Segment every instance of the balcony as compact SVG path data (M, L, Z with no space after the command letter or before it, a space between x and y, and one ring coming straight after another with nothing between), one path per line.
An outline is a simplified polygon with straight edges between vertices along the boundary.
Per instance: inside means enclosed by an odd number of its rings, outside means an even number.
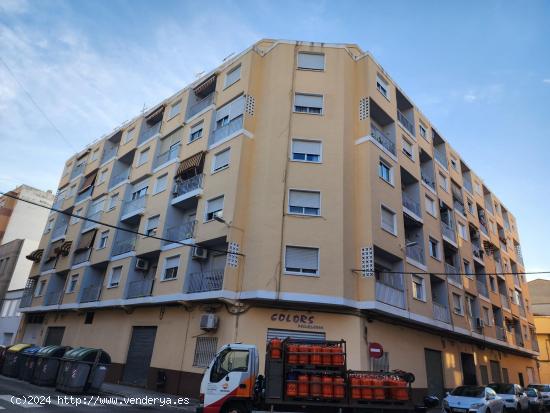
M173 198L171 202L172 205L177 205L190 198L199 195L202 191L203 178L204 174L199 174L187 179L183 181L175 181L173 189Z
M153 168L156 168L169 162L174 159L178 157L181 146L181 144L177 144L169 149L169 150L163 153L158 155L155 159L153 166Z
M133 237L120 240L115 240L114 243L111 256L115 256L130 252L134 250L135 248L136 241L136 237L135 236Z
M55 305L59 305L61 302L63 295L64 291L60 289L60 291L49 292L44 295L43 304L45 306Z
M485 224L480 221L480 229L483 234L488 237L489 236L488 234L488 230Z
M520 316L525 317L526 317L526 311L524 306L520 304L519 306L518 304Z
M142 130L139 137L138 142L138 146L159 134L160 134L160 131L162 122L160 121L159 121L153 125L149 125L145 120L142 125Z
M141 280L133 281L129 283L128 288L127 295L127 299L151 296L153 288L154 283L154 279L143 279Z
M216 143L221 141L236 132L243 129L243 115L233 118L229 123L214 130L211 135L209 143L209 146L213 145Z
M202 292L217 291L222 289L224 276L224 269L218 270L188 273L188 284L186 289L186 293L197 293Z
M55 209L59 210L62 206L65 199L66 198L60 197L56 197L52 206L53 209Z
M449 240L454 243L456 243L456 235L454 229L446 223L442 221L441 224L441 229L443 237L447 238Z
M419 263L423 264L425 263L425 259L424 250L420 245L407 245L406 248L406 256L411 259Z
M497 339L505 342L507 341L507 337L506 330L502 327L497 325L496 327L495 325L496 335Z
M91 197L93 190L93 186L90 186L88 189L82 192L78 193L75 199L75 204L83 201L86 199Z
M53 229L51 237L52 240L62 238L66 233L68 225L66 224L64 224Z
M540 348L539 347L538 342L535 336L532 336L531 341L532 345L532 349L537 352L540 352Z
M500 293L501 302L502 308L510 310L510 304L508 296L506 294Z
M144 196L130 200L124 201L122 208L122 212L121 216L120 221L125 221L130 219L136 216L136 215L140 215L144 212L147 201L148 196L144 194Z
M447 161L445 152L439 148L438 147L434 147L434 158L442 165L446 168L447 168Z
M483 262L484 250L479 247L473 244L472 245L472 249L473 257L478 260L483 264L484 264Z
M453 206L455 210L459 212L462 216L466 216L466 213L464 205L459 201L455 199L453 201Z
M514 332L515 342L515 343L517 346L524 347L524 343L523 338L521 334L516 332L515 334Z
M31 306L33 298L33 295L32 290L30 290L25 292L21 299L19 307L22 308Z
M83 222L82 227L82 232L84 232L91 229L96 227L98 224L92 221L98 221L101 219L103 211L102 212L101 210L97 212L85 218L88 218Z
M109 187L111 189L125 181L129 179L129 169L112 176Z
M412 123L401 111L397 110L397 116L398 120L403 127L413 136L415 136L414 126Z
M189 106L187 110L186 116L186 120L187 120L192 117L206 109L208 107L214 104L214 93L211 93L202 99Z
M457 285L461 286L463 285L462 280L462 275L459 274L459 270L455 267L447 263L445 263L445 272L446 272L448 276L448 280L452 282Z
M421 210L419 202L418 202L408 195L407 193L403 192L402 195L402 205L407 209L414 214L419 218L423 215L421 215Z
M478 293L484 296L485 297L489 297L487 285L485 281L478 280L476 281L477 289Z
M101 290L101 284L93 284L83 289L82 292L80 299L80 302L83 303L98 301L99 299L100 294Z
M371 122L371 137L377 141L379 143L392 154L396 155L396 151L395 144L385 133L373 124Z
M110 143L108 140L105 144L104 150L102 156L100 164L102 165L109 160L114 158L116 155L118 150L118 146Z
M194 234L195 226L197 222L196 220L191 220L193 221L188 221L176 226L174 226L167 228L164 237L165 238L172 241L181 241L194 238ZM173 243L168 241L164 241L164 245L167 245Z
M82 174L83 174L86 165L83 161L83 163L75 165L71 173L70 179L72 180L78 176Z
M449 310L447 306L436 302L433 302L433 318L436 320L441 321L446 323L450 323L451 321Z
M473 194L473 188L471 180L463 175L463 186L466 190L472 194Z
M375 290L376 300L380 302L404 309L406 308L405 294L403 290L379 281L377 279L375 286ZM395 276L399 276L396 273Z

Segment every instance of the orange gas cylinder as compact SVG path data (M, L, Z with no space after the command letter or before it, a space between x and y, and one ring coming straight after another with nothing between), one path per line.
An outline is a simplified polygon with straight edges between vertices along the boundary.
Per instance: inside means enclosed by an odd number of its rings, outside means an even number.
M333 346L335 347L331 347L332 359L332 365L335 366L341 366L345 363L343 363L344 358L342 352L342 348L339 346Z
M302 365L306 365L309 364L309 358L310 346L308 345L300 345L299 347L298 364Z
M361 389L359 386L361 385L361 381L360 377L355 376L350 377L351 394L351 398L357 400L357 399L361 399Z
M373 389L373 399L376 400L384 400L385 398L384 380L377 378L372 378L371 382L373 386L377 386Z
M312 375L310 378L310 396L316 398L321 397L322 391L322 385L321 376L317 375Z
M409 399L409 396L407 382L399 378L395 380L394 379L394 384L395 388L393 389L392 390L392 398L396 400L405 401Z
M322 361L321 350L321 346L317 345L313 345L310 347L311 351L310 360L310 364L315 365L321 365Z
M333 393L334 391L334 398L339 399L344 399L345 397L345 385L344 378L342 377L335 377L334 380Z
M361 396L360 398L364 400L372 400L373 398L373 389L369 387L361 387ZM360 378L360 382L361 386L371 386L373 385L371 377L367 376L363 376Z
M333 397L333 381L332 377L328 376L323 376L322 381L322 394L323 398L330 399L334 398Z
M325 365L331 365L332 363L331 348L327 346L323 346L321 349L322 355L322 364Z
M287 362L290 364L294 365L298 363L298 355L299 349L298 345L290 344L287 347Z
M275 338L271 340L270 345L270 355L272 359L279 359L281 358L281 354L282 344L281 340L277 338Z
M298 376L298 396L301 397L308 397L309 395L309 376L304 374Z
M295 380L289 381L291 380L288 380L286 386L286 392L287 396L292 398L297 397L298 391L298 386L296 381Z

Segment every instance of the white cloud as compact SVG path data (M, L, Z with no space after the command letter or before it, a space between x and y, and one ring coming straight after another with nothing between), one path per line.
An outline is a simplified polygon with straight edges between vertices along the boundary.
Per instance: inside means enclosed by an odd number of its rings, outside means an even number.
M480 102L489 103L494 102L500 99L503 95L503 85L499 84L491 84L482 86L469 88L462 96L464 101L469 103Z
M545 78L544 80L543 78L543 83L548 84L550 84L550 78Z
M13 14L22 14L28 11L28 0L2 0L0 3L0 14L4 14L8 15Z

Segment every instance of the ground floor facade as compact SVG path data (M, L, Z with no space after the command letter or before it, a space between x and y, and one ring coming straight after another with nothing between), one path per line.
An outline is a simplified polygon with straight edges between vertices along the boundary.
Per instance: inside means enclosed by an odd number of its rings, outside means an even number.
M414 393L419 398L427 394L443 394L447 390L461 384L483 384L499 380L526 385L539 382L537 362L531 355L486 345L466 337L450 336L446 333L402 322L373 313L348 312L324 309L316 311L306 308L284 308L262 304L237 306L218 302L204 304L124 308L110 308L85 312L68 311L39 314L27 314L20 330L19 341L35 343L39 345L56 344L105 348L113 360L107 380L173 393L197 397L202 373L219 347L227 343L240 342L257 345L261 357L260 365L263 370L265 345L268 338L290 336L300 338L323 337L329 340L347 340L347 368L357 370L386 370L401 369L415 374ZM378 359L370 358L368 348L370 343L378 343L383 346L384 356Z
M8 346L14 344L21 318L21 314L19 312L19 306L24 290L20 289L19 290L9 291L6 292L0 306L0 345Z
M535 315L534 320L535 321L537 342L539 350L539 356L538 360L539 364L540 379L542 384L550 384L550 315ZM545 314L549 313L547 309L543 309Z

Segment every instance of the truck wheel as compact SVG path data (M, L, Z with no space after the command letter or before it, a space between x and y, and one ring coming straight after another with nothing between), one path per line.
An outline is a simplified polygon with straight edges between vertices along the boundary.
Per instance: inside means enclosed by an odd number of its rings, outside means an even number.
M230 404L224 407L223 412L224 413L247 413L247 411L243 405L234 403L236 404Z

